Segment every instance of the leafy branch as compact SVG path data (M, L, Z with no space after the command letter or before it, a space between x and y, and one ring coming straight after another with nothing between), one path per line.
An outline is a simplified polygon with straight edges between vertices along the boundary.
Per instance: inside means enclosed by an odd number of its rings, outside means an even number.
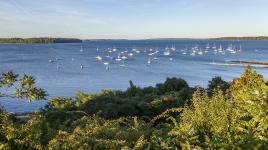
M19 98L20 99L26 98L31 102L35 100L44 100L47 95L46 91L45 91L42 89L35 86L36 82L34 77L26 75L24 75L20 78L19 79L19 75L12 72L13 71L9 71L5 73L3 73L0 77L0 88L6 87L15 89L15 96L12 94L8 94L0 92L0 96L3 97Z

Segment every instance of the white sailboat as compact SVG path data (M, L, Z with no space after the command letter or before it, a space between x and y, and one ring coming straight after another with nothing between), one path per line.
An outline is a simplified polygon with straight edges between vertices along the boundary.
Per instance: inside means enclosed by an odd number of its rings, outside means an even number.
M221 43L220 46L218 49L219 52L223 50Z
M193 56L195 56L196 55L194 50L190 55Z
M114 52L118 51L117 50L116 47L113 47L112 50Z
M151 58L149 58L147 62L147 65L151 65Z
M102 57L98 55L99 56L94 57L98 60L101 61L102 59Z
M170 47L171 51L175 51L176 49L175 45L172 45L171 49Z
M206 49L210 49L210 47L209 42L206 47Z
M242 52L242 46L240 45L239 53L240 52Z
M52 59L49 59L49 63L51 63L56 62Z
M167 47L163 54L166 56L169 56L170 54L169 48L168 50Z
M109 62L105 62L103 63L105 66L106 70L109 70Z
M199 55L203 55L203 52L202 51L198 51L197 54Z
M80 52L83 52L84 51L82 46L81 45Z
M214 46L213 44L212 49L216 50L217 48L216 44L214 42Z
M122 56L121 59L126 60L128 58L126 56Z
M125 63L123 59L122 64L118 65L121 67L125 67Z

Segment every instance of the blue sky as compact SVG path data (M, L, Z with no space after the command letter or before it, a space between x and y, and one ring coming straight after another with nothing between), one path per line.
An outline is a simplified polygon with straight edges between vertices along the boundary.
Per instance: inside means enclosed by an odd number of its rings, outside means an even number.
M55 37L73 37L85 39L88 38L125 38L132 39L155 38L200 38L230 36L247 36L268 35L268 0L0 0L0 37L42 37L46 36Z

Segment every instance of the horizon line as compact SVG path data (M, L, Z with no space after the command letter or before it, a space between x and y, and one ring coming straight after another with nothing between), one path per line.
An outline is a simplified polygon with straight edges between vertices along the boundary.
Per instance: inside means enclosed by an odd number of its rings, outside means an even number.
M209 37L191 37L158 37L142 38L86 38L70 37L62 37L42 36L34 37L36 36L30 37L0 37L0 39L11 39L18 38L23 39L40 38L58 38L71 39L88 40L146 40L163 39L202 39L204 40L209 39L226 38L243 38L260 37L268 37L268 34L267 36L261 35L257 35L259 36L225 36Z

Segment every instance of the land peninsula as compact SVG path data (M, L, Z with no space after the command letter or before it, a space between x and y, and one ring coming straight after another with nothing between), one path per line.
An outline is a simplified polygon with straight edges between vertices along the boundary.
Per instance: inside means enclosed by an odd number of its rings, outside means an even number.
M54 38L43 37L39 38L0 38L0 43L9 43L14 44L19 43L28 44L32 44L36 43L41 44L58 43L81 43L82 41L82 40L74 38Z

